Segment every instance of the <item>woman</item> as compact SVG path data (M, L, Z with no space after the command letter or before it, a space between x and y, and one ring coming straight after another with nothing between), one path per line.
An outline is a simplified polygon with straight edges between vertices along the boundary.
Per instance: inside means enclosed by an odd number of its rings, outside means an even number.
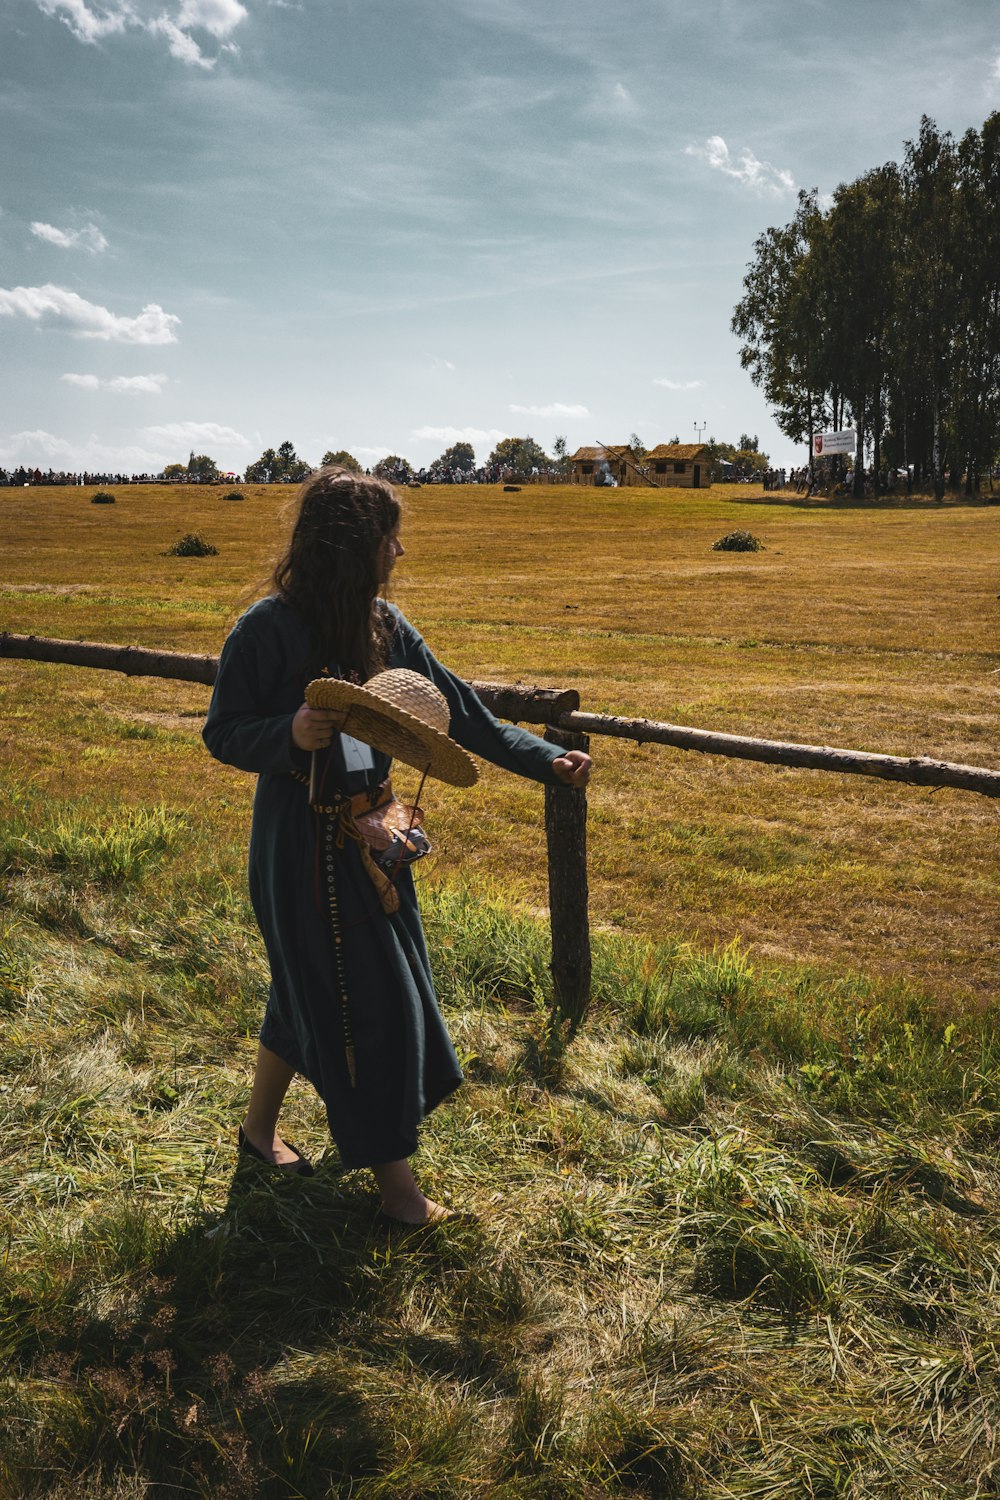
M550 784L586 785L591 759L580 751L561 752L540 738L494 719L471 690L438 662L405 617L381 596L402 549L399 499L388 483L326 468L303 484L290 540L273 574L274 591L242 615L225 643L203 737L212 755L257 776L249 859L250 894L268 953L272 979L250 1100L239 1134L241 1151L283 1170L309 1175L313 1168L277 1132L278 1113L292 1076L299 1071L312 1082L326 1105L330 1129L345 1166L371 1168L388 1218L419 1225L448 1215L422 1193L409 1165L420 1121L463 1081L458 1061L438 1011L411 875L404 866L395 878L399 909L386 913L355 841L324 835L321 871L318 818L310 803L310 770L323 790L318 802L373 792L388 778L389 758L338 732L344 715L305 703L305 685L324 674L363 684L384 668L408 668L431 680L447 699L454 741L502 768ZM339 926L336 956L329 909L335 901Z

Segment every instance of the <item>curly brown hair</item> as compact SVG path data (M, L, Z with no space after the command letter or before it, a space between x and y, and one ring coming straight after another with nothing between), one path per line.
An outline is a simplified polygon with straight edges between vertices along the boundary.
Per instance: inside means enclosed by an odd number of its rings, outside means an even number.
M295 517L288 543L274 570L271 580L280 598L295 608L312 627L323 662L366 680L386 665L391 640L387 613L378 600L385 581L384 549L387 539L398 529L402 513L399 497L387 482L330 466L311 475L300 488Z

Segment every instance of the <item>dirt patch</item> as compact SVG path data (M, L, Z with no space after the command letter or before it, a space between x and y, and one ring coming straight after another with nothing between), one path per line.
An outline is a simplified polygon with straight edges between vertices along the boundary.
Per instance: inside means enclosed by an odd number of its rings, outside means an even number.
M3 585L3 594L43 594L57 596L64 596L82 594L90 594L98 592L97 585L77 584L29 583Z
M130 722L139 722L155 728L178 730L200 731L205 718L203 713L182 714L148 711L140 712L136 711L121 715Z

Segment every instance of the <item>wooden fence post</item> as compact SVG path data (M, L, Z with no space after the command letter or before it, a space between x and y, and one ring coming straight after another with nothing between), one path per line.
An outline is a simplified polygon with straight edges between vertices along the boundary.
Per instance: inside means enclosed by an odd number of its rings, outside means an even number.
M553 975L556 1014L569 1023L570 1036L575 1035L587 1012L590 998L591 970L586 842L587 792L567 786L545 788L545 821L548 857L549 900L552 944L551 970ZM549 727L544 738L563 749L589 750L588 736Z

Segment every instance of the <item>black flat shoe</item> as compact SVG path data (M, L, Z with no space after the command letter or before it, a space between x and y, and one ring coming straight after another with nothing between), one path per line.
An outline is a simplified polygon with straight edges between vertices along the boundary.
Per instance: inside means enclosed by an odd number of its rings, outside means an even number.
M291 1142L285 1142L289 1149L297 1152L299 1162L280 1165L272 1162L247 1139L241 1124L238 1131L238 1145L240 1153L264 1164L286 1175L298 1175L306 1177L314 1175L314 1169L311 1163L299 1153Z

